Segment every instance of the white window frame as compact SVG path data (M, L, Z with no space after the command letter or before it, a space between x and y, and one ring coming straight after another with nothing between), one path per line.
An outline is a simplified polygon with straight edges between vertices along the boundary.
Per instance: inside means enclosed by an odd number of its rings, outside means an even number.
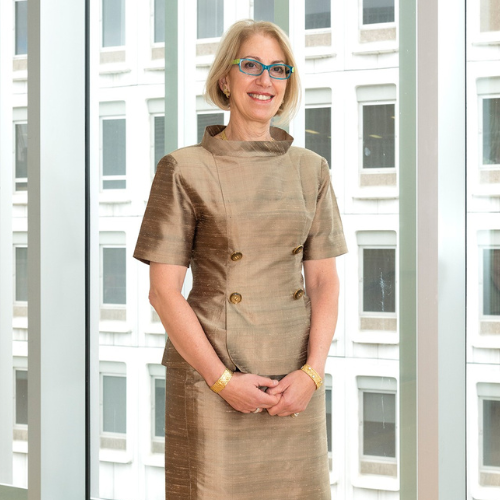
M17 54L15 53L16 49L17 26L16 19L16 3L24 1L29 1L27 0L14 0L14 7L13 11L14 21L14 26L13 35L14 39L13 44L14 54L14 58L19 59L23 58L27 58L27 53L21 54Z
M109 46L104 46L104 23L103 2L106 0L99 0L100 30L100 51L104 52L124 50L126 46L127 38L127 0L123 0L124 10L124 35L123 37L124 41L123 45Z
M120 248L124 249L126 255L127 249L126 244L110 244L104 243L100 245L100 309L109 309L114 310L118 309L127 310L128 273L127 258L125 258L125 271L126 293L126 300L125 304L120 304L104 303L104 260L103 258L104 254L104 250L108 248Z
M359 29L364 31L371 30L378 30L382 29L393 28L397 26L397 22L399 14L398 0L394 0L394 21L392 22L381 23L369 24L363 24L363 20L364 2L365 0L359 0L358 7L358 15Z
M156 420L156 416L155 412L156 406L156 397L155 386L156 380L166 380L166 374L165 367L161 365L149 364L148 367L150 377L151 391L151 407L150 422L151 428L150 435L152 451L154 453L159 453L160 448L164 453L164 436L155 436ZM164 414L163 416L163 424L164 422Z
M155 0L150 0L150 4L151 20L150 24L151 32L151 45L153 48L158 47L163 47L165 46L165 42L155 42L155 25L156 17ZM166 7L164 8L168 8L168 0L165 0L165 3Z
M398 407L399 403L398 399L398 383L396 377L386 376L378 374L374 376L357 376L356 380L358 392L358 418L359 426L358 442L359 450L358 448L359 463L364 462L384 464L396 465L397 469L396 476L384 475L379 476L394 480L399 476L399 422ZM365 393L392 394L395 396L395 427L394 431L395 443L395 457L384 457L373 455L365 455L363 451L364 443L363 395ZM361 477L366 475L359 470Z
M104 377L117 377L124 378L126 383L125 402L125 412L127 409L127 378L125 373L119 373L112 371L107 370L105 371L101 371L100 376L100 435L103 437L115 437L126 438L128 433L126 428L125 433L119 432L104 431L104 398L103 390L104 382ZM127 423L128 425L128 418L126 418Z
M483 405L485 400L492 401L500 401L500 393L495 396L478 396L479 407L478 411L479 437L479 466L480 472L484 472L491 473L500 474L500 466L488 466L484 464L484 409ZM494 392L500 392L499 390Z
M358 164L358 169L360 174L382 174L397 173L398 169L398 133L397 135L398 127L398 112L396 100L388 99L377 101L358 101L358 113L359 133L358 156L359 159ZM394 159L395 157L394 167L368 168L363 168L364 149L363 145L364 139L364 129L363 110L364 106L375 106L386 105L389 104L394 104L395 121L394 126Z
M478 250L479 257L478 261L479 275L478 273L479 288L478 299L479 311L478 310L480 321L496 322L500 322L500 315L484 315L484 299L485 301L484 292L484 250L500 250L500 244L492 243L488 245L479 245Z
M17 184L23 182L28 182L28 178L19 178L16 176L16 172L17 138L17 134L16 130L18 125L27 125L27 120L26 119L22 120L17 120L13 122L13 192L17 194L23 193L27 193L27 190L17 190Z
M359 317L376 318L397 318L398 304L398 292L399 292L397 276L398 271L397 258L397 245L379 244L364 244L358 246L359 250ZM372 249L387 249L394 250L395 254L395 260L394 264L395 268L395 311L393 312L365 311L363 302L364 290L363 271L364 273L364 250L370 250ZM382 231L374 231L374 233L380 232Z
M199 43L206 44L213 43L217 43L220 41L221 37L220 37L198 38L197 33L196 31L195 35L197 44ZM226 21L227 15L225 1L223 3L222 24L223 26L223 32L225 31L226 27ZM196 1L196 16L198 16L198 11L197 0Z
M332 31L333 25L333 8L331 0L330 2L330 27L320 28L306 28L305 25L305 7L304 10L304 31L306 35L311 34L316 34L329 33Z
M100 193L122 192L126 192L128 188L127 175L127 165L125 165L125 174L121 175L117 175L109 176L111 175L104 176L103 172L104 154L104 147L103 128L104 130L103 122L110 120L125 120L125 127L127 127L126 115L117 115L115 116L101 116L100 119ZM104 188L104 180L109 181L125 181L125 188L107 189ZM127 158L127 142L125 139L125 158Z
M331 169L333 161L333 136L332 138L334 124L333 123L333 114L332 103L328 104L306 104L305 110L314 109L330 109L330 156L331 160L329 163L329 168ZM305 140L305 136L306 132L305 127L305 114L304 117L304 142Z
M494 164L484 164L483 161L484 134L483 125L484 114L483 109L483 101L486 99L500 99L500 93L494 93L490 94L478 95L479 102L478 107L478 115L479 119L478 128L479 137L478 146L478 162L479 170L486 171L492 171L500 169L500 163Z
M15 362L13 378L13 392L14 396L13 415L13 422L15 430L26 431L28 430L28 424L20 424L16 422L16 411L17 401L16 378L16 373L19 371L23 371L27 373L27 358L16 358L19 360Z
M28 304L28 300L22 301L16 299L17 286L17 272L16 274L17 267L17 255L16 248L27 248L27 243L18 243L20 244L15 243L13 249L13 262L14 266L13 273L14 277L13 282L13 302L15 306L25 306Z

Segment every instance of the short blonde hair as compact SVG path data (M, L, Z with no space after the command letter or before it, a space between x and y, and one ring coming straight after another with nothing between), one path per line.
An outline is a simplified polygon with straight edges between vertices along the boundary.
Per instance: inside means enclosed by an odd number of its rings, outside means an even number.
M220 89L219 81L230 73L232 62L236 58L241 46L247 39L256 34L260 34L274 38L278 43L285 56L285 63L294 67L294 72L288 80L283 102L276 114L280 117L276 122L285 123L291 120L298 110L301 95L300 80L289 39L283 30L273 23L264 21L255 21L251 19L237 21L224 34L218 46L214 61L207 77L204 94L207 101L212 103L224 110L229 110L229 100Z

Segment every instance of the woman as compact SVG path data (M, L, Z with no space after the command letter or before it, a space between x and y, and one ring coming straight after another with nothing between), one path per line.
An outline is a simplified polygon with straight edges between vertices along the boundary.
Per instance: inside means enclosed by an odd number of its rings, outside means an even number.
M321 381L337 318L338 281L334 257L347 251L326 161L308 150L291 147L293 137L269 124L273 116L290 117L297 105L300 86L287 36L273 23L248 21L236 22L223 37L207 80L207 97L230 114L229 125L208 127L201 144L176 151L160 160L134 256L150 265L150 299L169 335L162 362L167 366L166 411L166 499L261 500L330 499L324 399ZM180 294L186 271L191 263L194 283L187 302ZM305 272L306 295L303 288L302 265Z

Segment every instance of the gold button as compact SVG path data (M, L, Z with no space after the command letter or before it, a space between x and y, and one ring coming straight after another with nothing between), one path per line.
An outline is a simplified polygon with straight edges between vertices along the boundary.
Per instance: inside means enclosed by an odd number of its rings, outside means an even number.
M243 255L241 252L234 252L231 256L231 260L234 261L238 261L242 259Z
M298 245L300 246L295 247L292 252L295 256L296 255L300 253L302 253L303 249L303 245Z
M229 299L231 303L236 304L240 303L242 300L242 298L241 294L237 293L232 293Z
M295 291L293 295L293 298L296 300L300 299L304 294L304 290L303 289L299 289Z

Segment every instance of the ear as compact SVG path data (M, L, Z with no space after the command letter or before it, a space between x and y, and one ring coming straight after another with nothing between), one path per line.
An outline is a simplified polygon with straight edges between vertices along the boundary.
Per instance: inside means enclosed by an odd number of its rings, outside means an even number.
M221 91L224 91L224 89L226 86L229 90L228 80L226 76L219 80L219 86Z

